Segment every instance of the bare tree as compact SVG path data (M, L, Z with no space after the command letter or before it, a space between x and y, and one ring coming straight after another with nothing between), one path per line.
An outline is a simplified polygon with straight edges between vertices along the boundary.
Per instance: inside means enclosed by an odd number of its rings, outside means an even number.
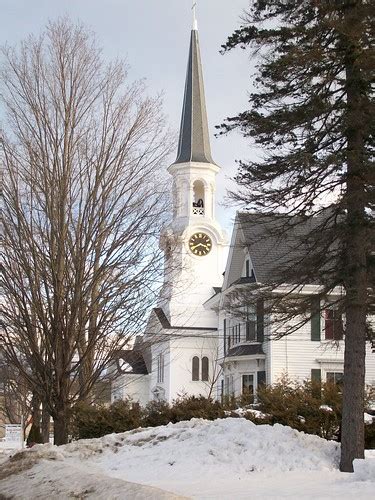
M123 62L105 64L93 35L83 27L64 18L50 23L41 38L31 36L16 49L7 47L2 49L3 63L1 68L2 100L7 116L1 147L4 170L3 233L4 271L1 283L4 297L2 312L5 328L0 334L0 341L7 360L16 367L54 419L55 444L67 442L69 409L73 401L90 397L92 388L110 364L114 356L142 326L146 312L154 300L162 275L162 256L156 241L168 211L161 167L170 151L170 142L161 111L160 98L146 98L142 83L129 84Z

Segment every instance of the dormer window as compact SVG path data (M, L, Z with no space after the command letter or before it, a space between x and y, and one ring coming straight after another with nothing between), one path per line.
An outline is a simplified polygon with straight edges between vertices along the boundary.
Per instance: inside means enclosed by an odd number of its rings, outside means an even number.
M246 277L250 277L250 263L248 259L246 259L245 264L245 275Z

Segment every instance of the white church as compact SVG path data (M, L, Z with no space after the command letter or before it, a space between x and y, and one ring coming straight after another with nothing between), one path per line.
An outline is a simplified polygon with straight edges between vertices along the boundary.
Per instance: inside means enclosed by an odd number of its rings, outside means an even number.
M272 236L272 229L254 213L237 213L230 243L215 216L215 180L220 168L212 158L211 153L197 25L195 20L191 36L177 158L168 169L172 179L173 201L173 220L160 236L160 244L165 254L165 276L157 307L151 312L145 332L128 351L122 351L118 366L121 374L112 385L112 401L129 398L144 405L155 399L171 402L181 395L202 395L220 399L224 395L256 394L258 385L263 383L272 384L284 375L294 378L340 382L343 373L344 353L341 324L333 309L324 311L293 333L279 340L273 340L273 328L272 317L265 318L263 302L257 298L256 290L259 283L266 284L277 264L290 249ZM238 318L225 307L226 296L237 289L246 289L249 299L246 318L242 313ZM368 344L366 362L366 383L375 385L375 353ZM303 293L314 295L318 285L304 287Z

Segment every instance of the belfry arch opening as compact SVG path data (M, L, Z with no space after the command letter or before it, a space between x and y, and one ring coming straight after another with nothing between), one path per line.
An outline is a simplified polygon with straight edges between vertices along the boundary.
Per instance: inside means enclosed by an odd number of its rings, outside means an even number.
M201 180L196 180L193 184L193 192L192 211L193 215L204 215L205 213L205 189L204 184Z

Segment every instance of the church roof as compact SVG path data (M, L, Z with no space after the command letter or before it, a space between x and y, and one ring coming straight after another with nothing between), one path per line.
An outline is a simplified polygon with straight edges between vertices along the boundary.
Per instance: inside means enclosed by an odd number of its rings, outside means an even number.
M202 68L199 45L198 30L194 28L191 32L190 46L187 70L182 114L177 158L174 164L190 162L214 163L211 154L205 98Z
M149 374L144 360L143 355L139 350L132 350L123 350L118 352L116 358L117 363L119 371L123 373L126 373L142 375ZM130 369L122 370L120 364L120 360L122 360L129 365Z
M217 328L205 327L199 327L177 326L172 326L169 321L163 310L160 308L154 308L153 310L155 313L161 325L164 329L183 330L207 331L217 331Z

